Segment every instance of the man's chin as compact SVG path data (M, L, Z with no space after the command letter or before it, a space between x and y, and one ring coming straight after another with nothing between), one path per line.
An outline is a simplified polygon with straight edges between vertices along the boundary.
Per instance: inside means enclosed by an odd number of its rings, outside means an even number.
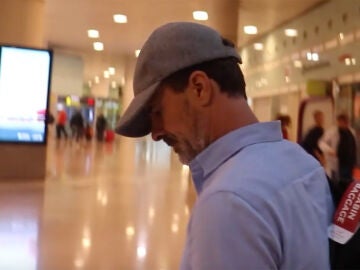
M183 164L185 165L189 165L190 161L181 157L182 156L177 156L179 157L179 161Z
M178 157L180 162L185 165L189 165L192 160L195 157L191 157L190 155L183 154L185 153L180 149L175 147L173 147L173 151L177 154Z
M186 156L179 154L177 151L176 153L178 156L180 162L185 165L189 165L189 163L190 163L192 159L188 158L190 157L184 157Z

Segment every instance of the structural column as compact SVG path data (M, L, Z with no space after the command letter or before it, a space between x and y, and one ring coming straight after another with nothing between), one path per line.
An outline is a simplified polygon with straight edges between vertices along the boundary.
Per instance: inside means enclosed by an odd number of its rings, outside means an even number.
M236 45L237 39L238 22L239 12L239 0L209 0L211 1L206 1L205 5L208 11L210 26L214 28L222 34L222 36L230 40Z
M44 20L45 4L44 0L1 0L0 7L0 43L7 44L40 48L44 48ZM46 172L46 145L11 144L5 143L0 143L0 180L11 179L18 179L22 180L33 179L44 179ZM17 106L15 103L13 106Z
M124 83L121 101L122 102L121 106L122 110L121 114L123 114L129 105L134 96L133 91L133 77L135 68L136 60L135 55L130 55L125 59L124 78L125 79ZM134 174L136 170L136 166L138 158L136 155L136 145L137 143L139 148L139 146L143 146L143 142L139 144L139 141L131 138L121 137L122 144L120 150L123 154L121 155L125 157L127 162L120 163L121 171L130 174Z
M127 57L125 67L125 82L123 92L123 98L122 103L123 101L122 108L123 108L122 113L123 113L130 103L134 96L133 89L133 79L136 63L137 58L133 55L131 55Z
M44 19L45 5L44 0L1 0L0 9L0 41L3 43L9 43L27 46L42 47L44 46Z

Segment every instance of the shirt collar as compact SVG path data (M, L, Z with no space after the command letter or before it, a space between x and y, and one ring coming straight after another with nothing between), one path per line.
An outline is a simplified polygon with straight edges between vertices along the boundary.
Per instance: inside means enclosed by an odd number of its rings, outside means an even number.
M274 121L272 122L265 122L248 125L235 130L219 138L211 144L194 158L189 165L191 170L197 192L200 193L207 178L207 176L223 164L227 160L242 149L247 146L258 143L282 140L282 137L280 121Z

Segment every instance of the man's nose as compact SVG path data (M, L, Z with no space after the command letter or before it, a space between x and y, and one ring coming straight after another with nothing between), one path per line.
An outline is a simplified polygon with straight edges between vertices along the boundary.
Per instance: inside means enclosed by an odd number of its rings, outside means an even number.
M162 123L159 122L161 121L152 121L151 132L152 138L154 141L158 141L162 139L165 134Z

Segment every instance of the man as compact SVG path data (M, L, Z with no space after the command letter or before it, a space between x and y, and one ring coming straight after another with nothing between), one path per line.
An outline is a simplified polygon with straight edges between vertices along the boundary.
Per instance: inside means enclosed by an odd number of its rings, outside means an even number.
M329 177L336 182L341 181L347 182L352 181L352 176L353 170L356 164L356 144L355 133L350 127L350 123L348 115L342 113L337 116L337 126L331 127L330 129L326 130L319 142L319 146L324 153L326 160L326 170Z
M116 132L125 136L138 137L151 133L154 140L163 140L174 149L183 163L189 164L198 194L188 229L188 236L181 266L182 270L295 269L329 269L327 228L333 211L330 193L323 169L314 159L310 158L301 147L282 138L279 122L259 123L247 104L244 79L238 64L241 60L234 46L212 29L202 25L188 22L168 23L154 31L143 46L137 62L134 78L134 99L119 122Z
M306 151L317 159L318 159L320 163L324 166L325 166L325 162L323 153L318 145L319 140L322 136L324 132L324 116L323 112L319 110L316 110L313 112L313 116L315 124L311 129L309 129L301 143L302 146Z
M72 135L76 142L77 142L82 138L84 129L84 119L79 108L74 113L70 120L70 124L72 132Z

